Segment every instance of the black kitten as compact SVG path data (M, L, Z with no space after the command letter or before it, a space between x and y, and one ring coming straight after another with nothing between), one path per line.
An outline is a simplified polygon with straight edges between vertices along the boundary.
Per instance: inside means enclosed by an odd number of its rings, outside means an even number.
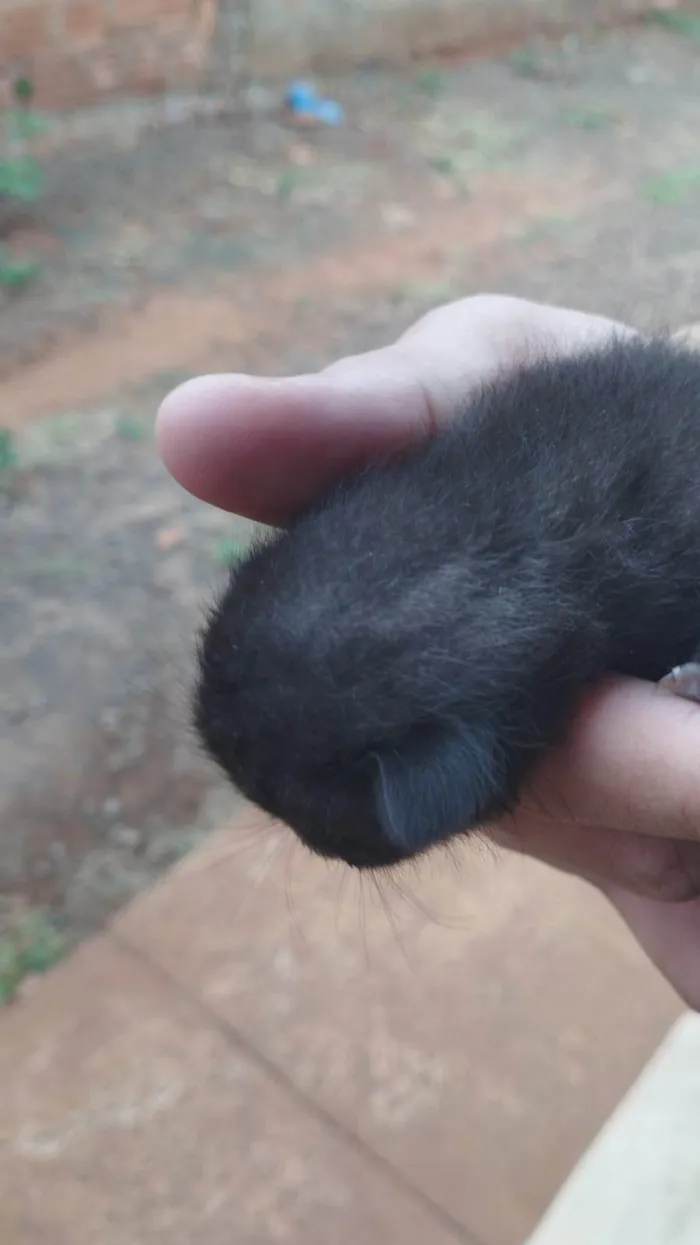
M655 681L692 658L700 640L700 356L665 342L620 341L577 358L537 363L470 400L458 422L400 457L377 464L345 481L237 568L202 637L195 720L204 745L246 797L285 822L315 851L364 867L391 864L492 820L512 806L543 752L562 740L583 691L610 670ZM686 673L672 673L681 693Z

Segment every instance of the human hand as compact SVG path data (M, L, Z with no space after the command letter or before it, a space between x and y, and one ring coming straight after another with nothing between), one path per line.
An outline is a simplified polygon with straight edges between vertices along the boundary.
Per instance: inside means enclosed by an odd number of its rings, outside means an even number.
M161 456L173 476L192 494L212 504L265 523L279 524L351 468L425 435L455 416L468 393L495 376L542 356L572 353L629 329L602 318L502 297L480 296L439 308L428 314L391 346L338 362L317 374L270 380L235 375L206 377L189 382L165 399L158 418L157 435ZM546 759L515 815L492 829L494 841L586 878L608 894L644 948L690 1006L700 1007L700 708L640 681L613 679L589 696L579 713L567 744Z

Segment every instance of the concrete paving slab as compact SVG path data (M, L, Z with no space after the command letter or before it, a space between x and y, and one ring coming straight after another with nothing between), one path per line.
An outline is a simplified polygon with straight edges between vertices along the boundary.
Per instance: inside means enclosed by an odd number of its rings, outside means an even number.
M427 1207L376 1169L375 1165L231 1043L200 1009L107 937L85 946L40 984L29 1000L3 1013L0 1022L0 1239L4 1245L323 1245L464 1245L464 1237L452 1234Z
M403 880L417 901L403 904L391 887L381 896L367 883L294 850L292 841L253 816L224 833L116 920L117 935L143 952L244 1036L307 1094L358 1135L474 1235L492 1245L520 1245L681 1009L674 996L641 956L627 932L596 892L531 862L465 849L461 866L428 862Z

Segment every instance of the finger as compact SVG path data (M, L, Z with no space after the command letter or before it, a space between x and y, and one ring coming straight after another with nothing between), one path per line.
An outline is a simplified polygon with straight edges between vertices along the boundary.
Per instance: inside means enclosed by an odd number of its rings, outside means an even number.
M349 371L272 380L240 376L209 376L186 383L165 399L158 416L156 434L160 455L173 477L191 494L219 507L265 523L280 524L348 471L381 454L397 450L414 436L428 435L431 415L422 389L406 371L372 355Z
M579 824L548 822L520 816L497 827L488 835L497 844L537 858L557 869L584 877L607 891L613 886L662 903L685 903L700 895L700 845L653 838L638 834Z
M573 722L566 745L554 751L544 763L524 801L524 808L557 821L574 819L584 824L613 826L620 830L681 840L700 840L700 788L698 761L700 757L700 707L652 684L634 680L613 679L589 695Z
M695 1010L700 1010L700 957L697 952L700 945L700 897L686 904L670 905L656 902L628 892L616 886L603 888L646 953L688 1006Z
M318 375L269 380L240 376L203 377L190 382L171 393L162 404L157 421L157 441L162 458L174 477L192 494L220 507L266 522L279 522L309 501L343 473L381 453L394 451L413 437L424 436L458 411L469 394L499 373L544 353L572 351L626 329L605 319L495 296L466 299L429 313L391 346L337 362Z

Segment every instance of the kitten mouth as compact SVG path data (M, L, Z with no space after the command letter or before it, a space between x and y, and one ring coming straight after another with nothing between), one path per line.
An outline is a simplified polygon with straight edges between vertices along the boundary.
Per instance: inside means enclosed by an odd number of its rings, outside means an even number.
M300 835L305 844L317 855L330 860L338 860L353 868L361 870L383 869L398 865L409 858L413 854L400 849L383 838L370 841L348 836L328 844L320 844L317 840L311 841L304 835Z

